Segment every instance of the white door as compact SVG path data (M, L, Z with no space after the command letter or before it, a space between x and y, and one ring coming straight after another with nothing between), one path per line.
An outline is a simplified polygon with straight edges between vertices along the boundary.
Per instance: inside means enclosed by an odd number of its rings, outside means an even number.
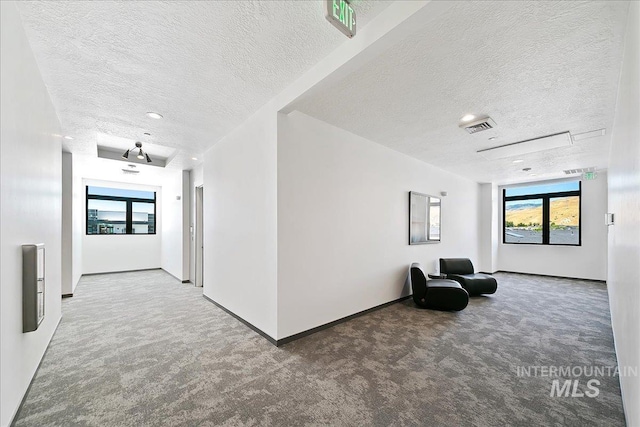
M201 186L196 187L196 220L195 241L196 251L195 280L195 286L199 287L203 287L203 253L204 249L203 228L203 187Z

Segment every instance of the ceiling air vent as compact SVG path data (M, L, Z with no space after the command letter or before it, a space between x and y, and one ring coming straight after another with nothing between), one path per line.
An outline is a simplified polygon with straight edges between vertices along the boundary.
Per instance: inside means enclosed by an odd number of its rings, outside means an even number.
M132 174L132 175L140 173L140 171L139 170L135 170L136 166L137 165L130 164L128 165L127 166L131 169L125 169L123 168L122 170L124 174Z
M549 135L490 148L477 151L477 153L481 155L488 160L495 160L509 157L522 156L522 155L557 148L571 146L573 142L568 131L555 134Z
M496 123L488 116L470 122L466 122L459 125L459 127L465 129L469 134L473 134L479 132L491 129L496 127Z
M596 130L577 134L572 134L572 138L574 142L580 141L581 140L595 137L604 136L606 133L606 128Z
M568 169L563 172L567 175L582 174L586 172L594 172L596 171L596 167L587 167L585 168Z

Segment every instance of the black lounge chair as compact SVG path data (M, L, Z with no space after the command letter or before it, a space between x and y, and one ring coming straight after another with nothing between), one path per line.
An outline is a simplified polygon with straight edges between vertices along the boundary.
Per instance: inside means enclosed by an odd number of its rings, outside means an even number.
M423 271L419 263L413 263L410 268L409 279L413 295L414 302L420 307L431 309L450 311L458 311L462 310L467 306L469 299L468 293L464 290L460 284L453 280L443 279L427 280Z
M497 288L497 283L496 279L489 275L480 273L474 273L474 267L470 260L465 258L452 258L446 259L440 258L440 274L446 275L446 279L451 279L459 282L469 295L492 294L496 292Z

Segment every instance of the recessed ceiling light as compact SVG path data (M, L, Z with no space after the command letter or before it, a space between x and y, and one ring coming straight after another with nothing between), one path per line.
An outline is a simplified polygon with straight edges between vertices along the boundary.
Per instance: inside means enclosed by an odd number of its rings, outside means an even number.
M146 115L151 118L156 119L161 119L164 117L160 114L155 112L147 112Z
M192 157L192 160L199 160L195 157Z
M68 136L64 136L64 139L69 140L73 140L73 137L66 135Z
M477 117L475 115L469 114L465 114L460 120L464 122L473 120Z
M515 160L514 159L513 163L521 163L525 160L519 159Z
M489 137L491 138L487 138L492 141L498 139L495 137Z
M151 136L151 133L147 132L144 132L144 135L149 136Z

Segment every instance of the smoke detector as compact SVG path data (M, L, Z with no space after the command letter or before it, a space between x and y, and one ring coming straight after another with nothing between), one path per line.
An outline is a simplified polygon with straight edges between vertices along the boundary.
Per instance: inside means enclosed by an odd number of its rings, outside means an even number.
M472 134L483 131L492 129L497 126L495 122L488 116L485 116L469 122L460 123L459 127L465 130L470 134Z

